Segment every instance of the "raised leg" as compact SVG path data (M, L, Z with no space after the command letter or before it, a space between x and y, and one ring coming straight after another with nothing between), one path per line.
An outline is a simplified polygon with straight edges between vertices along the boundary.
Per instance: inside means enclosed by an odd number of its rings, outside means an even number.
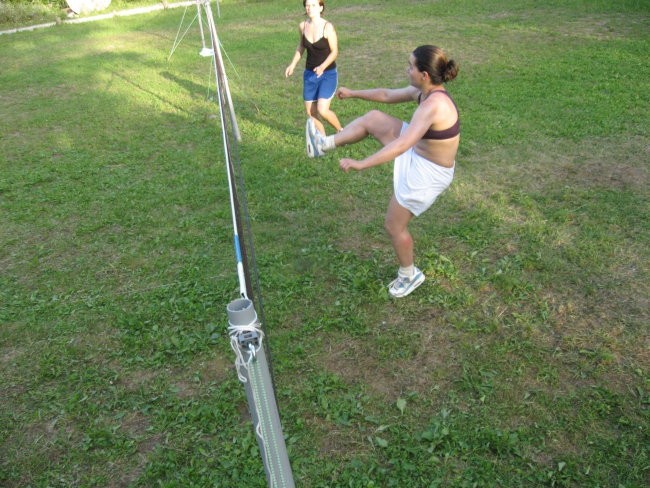
M334 135L334 141L336 146L340 146L355 143L370 135L376 139L384 145L386 145L399 137L401 130L403 124L401 120L377 110L373 110L356 119L344 127L342 131Z

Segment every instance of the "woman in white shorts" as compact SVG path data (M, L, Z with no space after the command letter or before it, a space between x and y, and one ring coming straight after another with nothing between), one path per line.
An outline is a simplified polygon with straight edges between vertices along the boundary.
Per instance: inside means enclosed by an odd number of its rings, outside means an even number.
M358 118L345 127L341 132L324 138L313 124L308 132L307 143L312 146L308 152L318 157L337 147L357 142L371 135L384 145L380 150L360 161L347 158L340 159L340 168L344 171L365 169L394 160L394 193L389 203L385 219L385 228L389 235L399 263L398 277L389 284L389 292L394 298L408 295L424 281L424 275L414 264L413 239L408 229L409 221L430 207L438 196L449 186L453 178L455 161L460 139L460 125L458 109L443 85L457 76L459 66L439 48L431 45L417 47L410 55L407 70L409 83L407 87L396 89L379 88L363 90L353 90L343 87L338 90L339 99L355 98L385 103L418 102L409 124L378 110L373 110Z

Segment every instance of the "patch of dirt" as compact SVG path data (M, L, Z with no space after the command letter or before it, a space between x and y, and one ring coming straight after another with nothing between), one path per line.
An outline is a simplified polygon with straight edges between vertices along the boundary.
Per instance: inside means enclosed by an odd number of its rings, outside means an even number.
M198 363L187 367L172 373L171 381L177 391L177 395L181 398L189 398L198 394L202 385L209 384L220 383L224 381L229 375L233 374L234 364L230 358L216 356L212 360L208 361L202 360Z
M576 152L557 162L553 171L555 178L561 181L581 182L585 186L590 186L645 191L648 187L648 161L650 161L650 143L647 138L635 137L625 140L595 141L587 141L581 146L576 148Z
M449 346L458 340L457 333L432 315L414 323L399 317L388 318L392 323L386 322L378 325L373 334L393 334L396 328L409 326L418 328L417 341L407 358L395 358L388 361L379 357L376 350L368 349L368 340L348 337L339 342L331 342L322 348L327 351L319 361L326 369L339 375L348 382L355 384L360 383L365 385L373 395L378 395L391 402L408 392L427 393L443 385L448 386L458 375L459 368L455 356L455 348Z
M628 189L646 191L649 181L650 139L638 136L626 140L610 139L587 139L578 144L569 142L545 141L537 141L537 145L527 145L523 147L499 147L489 152L472 154L465 162L462 169L468 168L463 174L463 179L467 181L475 177L487 183L480 186L497 191L502 185L509 186L515 181L525 191L543 192L545 188L563 186L570 183L573 187ZM520 164L512 166L504 172L504 168L492 162L515 157L520 159Z
M122 428L128 431L131 436L136 437L140 439L137 445L137 465L130 470L126 470L119 464L113 466L115 472L120 474L106 486L109 488L125 488L131 485L143 472L148 462L149 456L163 441L163 434L157 434L150 437L146 437L146 430L149 425L145 418L137 414L123 420L122 424Z

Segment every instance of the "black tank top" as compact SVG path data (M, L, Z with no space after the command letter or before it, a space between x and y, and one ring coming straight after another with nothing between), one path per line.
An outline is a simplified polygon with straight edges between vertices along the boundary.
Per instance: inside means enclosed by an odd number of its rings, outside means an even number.
M331 51L328 40L324 36L324 30L327 23L326 23L323 29L323 36L314 43L309 42L305 36L303 30L303 45L307 52L306 69L311 71L315 68L323 63L330 54ZM336 68L336 64L335 61L326 67L326 70L330 70Z

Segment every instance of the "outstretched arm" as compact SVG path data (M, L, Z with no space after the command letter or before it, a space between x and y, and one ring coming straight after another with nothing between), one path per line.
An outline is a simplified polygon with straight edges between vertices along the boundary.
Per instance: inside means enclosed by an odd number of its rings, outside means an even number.
M412 101L416 99L419 92L415 87L411 86L397 89L379 88L360 90L354 90L344 87L339 88L337 95L339 99L353 98L357 98L369 101L373 101L383 103L398 103Z
M375 153L360 161L348 158L342 158L340 161L340 168L347 172L351 169L359 171L375 166L386 163L393 160L398 156L417 144L427 130L431 125L431 120L435 115L430 105L425 107L421 106L416 110L406 130L398 137Z
M408 129L401 136L385 146L374 154L360 161L355 160L348 158L342 158L340 161L340 168L347 172L351 169L359 171L375 166L386 163L393 160L398 156L406 151L413 146L417 142L418 138L414 131Z

